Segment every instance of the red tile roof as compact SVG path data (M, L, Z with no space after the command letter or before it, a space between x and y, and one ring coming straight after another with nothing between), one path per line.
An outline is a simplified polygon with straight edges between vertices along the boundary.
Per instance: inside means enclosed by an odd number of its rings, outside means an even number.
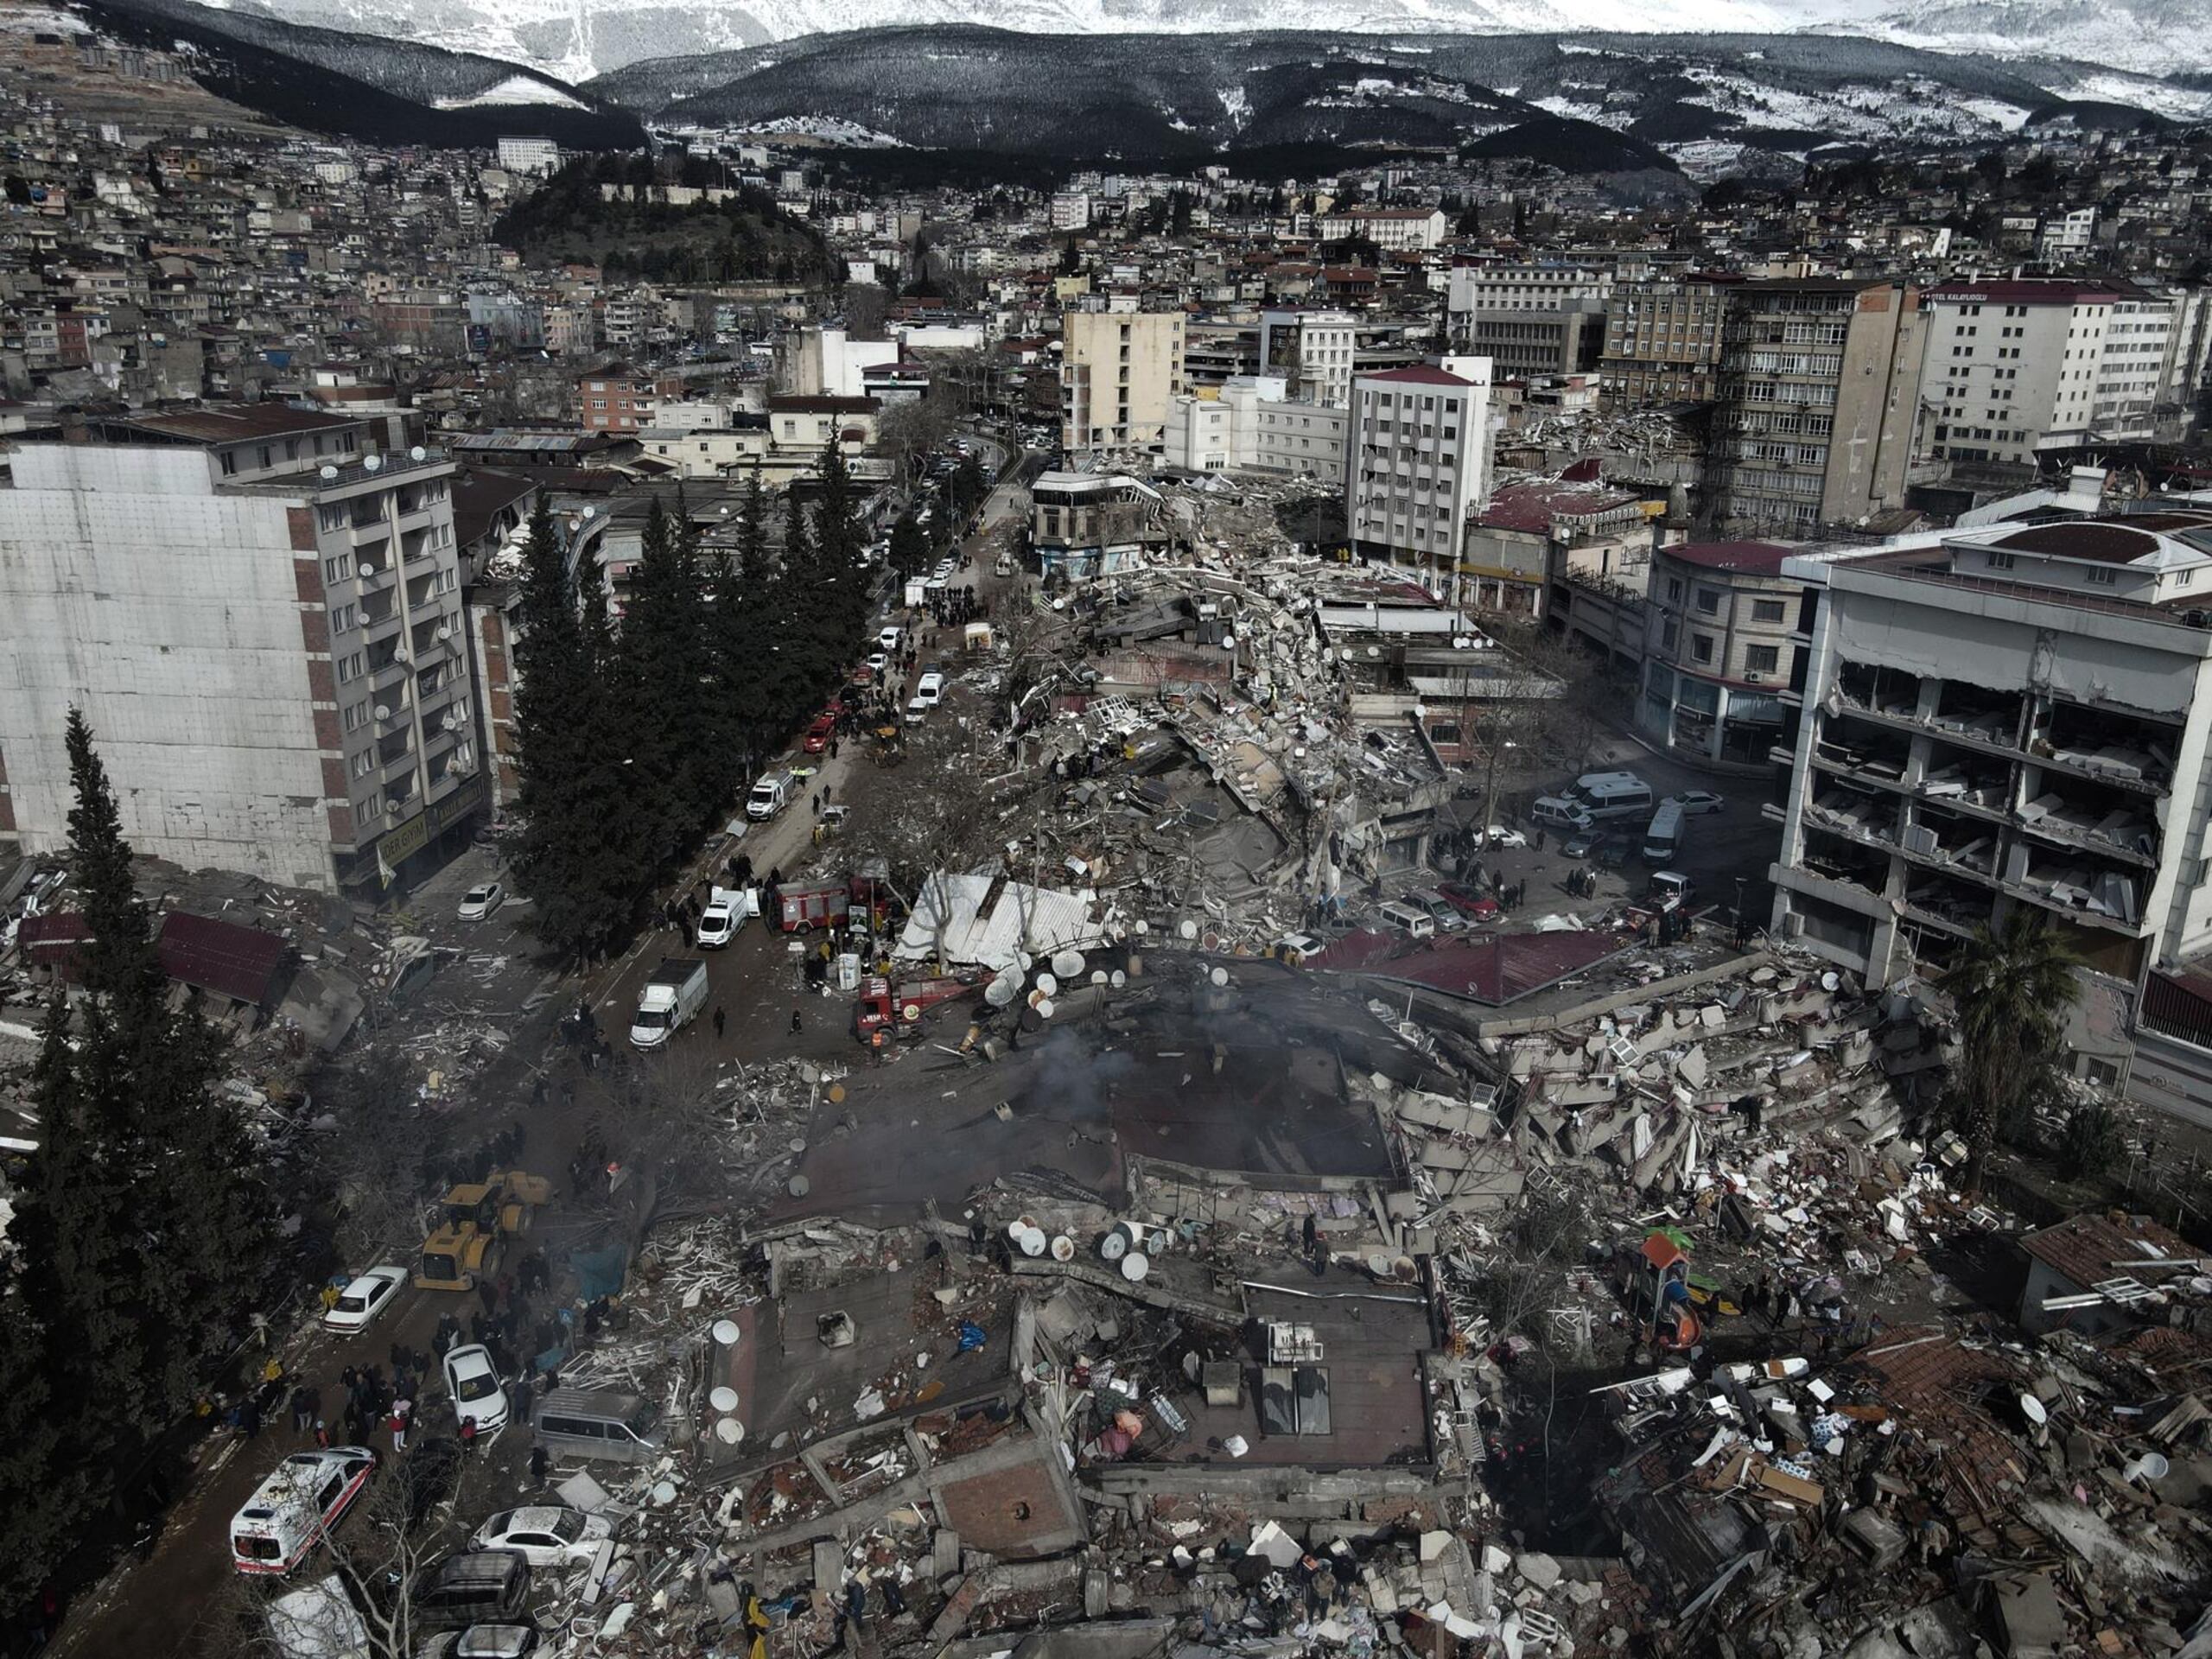
M2133 1276L2155 1287L2171 1276L2156 1268L2139 1270L2117 1264L2135 1259L2164 1255L2192 1262L2197 1254L2179 1235L2148 1218L2114 1219L2103 1214L2082 1213L2030 1235L2021 1242L2027 1253L2085 1291L2101 1281Z
M1431 365L1416 365L1359 376L1360 380L1393 384L1412 384L1454 386L1471 386L1476 383Z
M279 936L226 921L174 911L163 915L156 948L163 971L175 982L263 1007L274 998L276 978L289 948Z
M1476 520L1484 528L1547 532L1556 518L1591 517L1634 505L1640 499L1633 493L1608 487L1562 482L1547 482L1508 486L1496 491Z
M1778 575L1782 562L1801 551L1795 546L1748 541L1706 543L1687 543L1661 550L1663 556L1699 568L1738 574Z
M2035 525L1998 538L1992 545L2064 558L2111 564L2130 563L2157 552L2159 544L2156 537L2150 532L2121 524L2073 521Z

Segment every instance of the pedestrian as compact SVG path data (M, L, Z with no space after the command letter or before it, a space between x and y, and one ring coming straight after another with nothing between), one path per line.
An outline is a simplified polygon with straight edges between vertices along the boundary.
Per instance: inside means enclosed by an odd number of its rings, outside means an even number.
M793 1007L791 1018L791 1031L792 1034L799 1034L802 1031L803 1027L802 1012L798 1007Z
M319 1417L315 1420L313 1429L314 1441L318 1449L328 1449L332 1443L330 1432L326 1421Z
M534 1082L531 1096L531 1106L534 1110L543 1108L547 1102L548 1086L544 1077L541 1074Z
M724 1036L726 1023L726 1013L722 1005L717 1004L713 1012L712 1022L716 1039L720 1041Z
M320 1294L320 1300L322 1310L327 1314L334 1309L340 1298L340 1287L338 1280L334 1278L323 1286Z
M307 1392L304 1386L296 1386L291 1392L289 1402L293 1429L296 1433L305 1433L313 1419L313 1414L308 1404Z
M462 1419L460 1424L458 1433L460 1444L464 1456L472 1452L478 1433L477 1424L473 1417Z
M499 1296L498 1284L491 1278L480 1276L476 1284L477 1294L486 1316L489 1316L496 1310Z
M245 1438L249 1440L257 1439L262 1428L262 1414L260 1407L255 1399L250 1397L241 1402L239 1408L239 1427Z
M543 1444L534 1445L531 1454L529 1466L532 1484L541 1489L544 1486L550 1466L550 1455Z
M394 1454L403 1454L406 1452L410 1414L412 1402L400 1400L395 1402L387 1424L391 1434Z

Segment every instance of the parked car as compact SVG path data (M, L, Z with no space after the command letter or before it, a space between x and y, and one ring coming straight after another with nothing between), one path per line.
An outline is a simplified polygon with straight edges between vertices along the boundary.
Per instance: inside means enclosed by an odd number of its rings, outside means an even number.
M866 660L865 666L871 675L879 675L887 671L890 658L887 652L879 650L869 656Z
M472 1625L459 1634L452 1649L452 1659L524 1659L540 1650L542 1635L534 1625L509 1623L489 1623Z
M564 1567L575 1561L588 1560L612 1531L607 1520L565 1507L542 1504L495 1513L477 1529L470 1543L473 1549L511 1549L521 1554L534 1569Z
M818 754L825 752L836 733L836 715L830 712L824 712L816 717L804 732L802 741L803 752L809 754Z
M1470 925L1470 918L1439 891L1427 888L1418 888L1407 891L1402 900L1405 905L1425 911L1433 920L1438 930L1446 931L1460 931Z
M480 1343L456 1346L445 1356L443 1370L459 1422L474 1422L480 1436L504 1427L510 1414L506 1392L487 1348Z
M1492 823L1487 827L1487 836L1491 845L1520 849L1528 845L1528 837L1524 832L1502 824Z
M463 1552L446 1558L431 1569L416 1576L410 1594L416 1627L423 1630L460 1629L486 1623L508 1623L521 1616L528 1605L531 1570L527 1562L517 1553L501 1551Z
M409 1271L406 1268L382 1263L351 1278L340 1287L336 1301L323 1313L322 1323L328 1329L352 1333L365 1329L391 1306L399 1290L408 1283Z
M505 898L503 885L494 881L474 886L464 895L458 907L458 918L462 921L480 921L486 919L499 907Z
M1591 856L1601 837L1593 827L1572 831L1560 843L1560 849L1564 855L1573 859L1583 859Z
M1677 805L1684 815L1717 813L1726 809L1726 802L1724 797L1713 791L1703 790L1691 790L1665 798L1665 804Z
M1465 917L1478 920L1491 919L1498 913L1498 906L1493 897L1467 884L1453 881L1439 882L1436 891Z

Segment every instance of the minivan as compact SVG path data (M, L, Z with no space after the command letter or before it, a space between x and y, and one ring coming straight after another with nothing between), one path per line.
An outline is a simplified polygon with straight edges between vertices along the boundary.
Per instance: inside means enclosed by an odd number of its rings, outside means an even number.
M1379 906L1378 914L1385 924L1414 939L1433 938L1437 931L1435 920L1424 911L1409 903L1394 900Z
M489 1550L453 1554L416 1580L410 1596L417 1627L423 1630L461 1629L484 1624L514 1624L524 1618L531 1573L524 1557L514 1551Z
M1575 801L1559 797L1545 797L1538 799L1532 807L1529 814L1532 823L1564 831L1588 830L1593 822L1586 807Z
M1647 829L1643 847L1643 855L1648 861L1659 865L1671 864L1678 849L1683 819L1682 809L1677 802L1669 801L1662 804Z
M550 1391L537 1407L534 1421L536 1443L555 1457L582 1457L634 1463L649 1461L661 1454L665 1437L656 1403L637 1395L608 1389L564 1387Z
M1439 892L1430 889L1414 889L1402 895L1402 903L1426 912L1431 918L1439 931L1450 931L1464 929L1468 924L1466 917Z

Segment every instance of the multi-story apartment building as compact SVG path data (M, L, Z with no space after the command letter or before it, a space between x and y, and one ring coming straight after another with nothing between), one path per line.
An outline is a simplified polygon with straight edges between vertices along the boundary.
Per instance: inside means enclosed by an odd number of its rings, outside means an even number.
M1698 275L1675 279L1638 281L1617 288L1607 301L1605 335L1599 366L1604 396L1615 409L1713 399L1727 292L1736 280Z
M2047 917L2081 963L2088 988L2069 1039L2080 1070L2101 1082L2122 1081L2135 1048L2158 1025L2158 997L2177 998L2212 936L2212 512L2162 512L2136 517L1999 526L1953 533L1900 548L1790 561L1784 569L1815 596L1799 632L1808 659L1792 696L1802 706L1778 862L1774 926L1878 986L1921 966L1940 967L1972 931L2025 906ZM2212 1100L2212 1048L2183 1008L2162 1088L2203 1109Z
M1948 283L1926 292L1929 346L1921 379L1924 452L1941 461L2032 465L2042 453L2108 442L2148 441L2164 423L2177 427L2183 412L2167 399L2176 308L2173 299L2120 282L1997 281Z
M1613 273L1599 266L1544 263L1516 264L1456 264L1450 272L1447 291L1447 310L1453 318L1454 333L1460 331L1459 316L1508 312L1552 312L1579 302L1593 302L1602 308L1614 289Z
M1261 317L1258 354L1261 373L1281 373L1287 377L1289 394L1300 400L1341 410L1349 407L1358 333L1357 320L1346 311L1266 311Z
M1349 411L1287 397L1287 382L1280 376L1243 377L1170 400L1161 452L1166 463L1199 472L1247 469L1310 478L1338 490L1344 486L1345 438L1350 422Z
M0 683L14 689L0 703L0 820L35 854L64 846L72 795L62 735L68 707L84 709L115 784L125 834L142 853L326 892L368 887L431 864L462 836L486 798L472 704L450 486L454 467L442 454L370 453L365 423L266 403L91 421L83 442L23 444L14 455L14 488L0 492Z
M1470 313L1455 315L1454 349L1490 358L1498 378L1548 378L1586 373L1598 367L1604 343L1605 314L1599 301L1573 300L1552 309Z
M1183 369L1185 319L1179 313L1068 311L1063 316L1063 353L1060 367L1063 448L1072 452L1123 448L1157 448L1161 442L1169 400L1184 391Z
M1067 232L1087 229L1091 219L1091 201L1088 194L1079 191L1064 191L1057 194L1052 198L1049 209L1050 228L1056 232Z
M1479 358L1447 357L1440 366L1420 365L1356 378L1346 460L1347 527L1355 554L1362 558L1413 568L1449 603L1459 602L1462 556L1469 513L1487 493L1491 365Z
M1646 583L1643 683L1635 713L1636 724L1656 742L1698 763L1763 771L1777 734L1787 722L1783 695L1797 669L1799 609L1803 583L1783 574L1791 548L1758 542L1677 544L1655 552Z
M562 152L557 142L547 137L523 136L503 136L499 139L497 152L500 167L512 171L531 175L553 172L562 164Z
M1805 534L1817 525L1853 524L1904 504L1926 337L1919 294L1911 287L1887 281L1793 279L1745 282L1729 294L1706 477L1714 520L1731 533Z
M577 378L582 426L586 432L632 435L653 423L657 389L653 377L619 362L587 372Z

